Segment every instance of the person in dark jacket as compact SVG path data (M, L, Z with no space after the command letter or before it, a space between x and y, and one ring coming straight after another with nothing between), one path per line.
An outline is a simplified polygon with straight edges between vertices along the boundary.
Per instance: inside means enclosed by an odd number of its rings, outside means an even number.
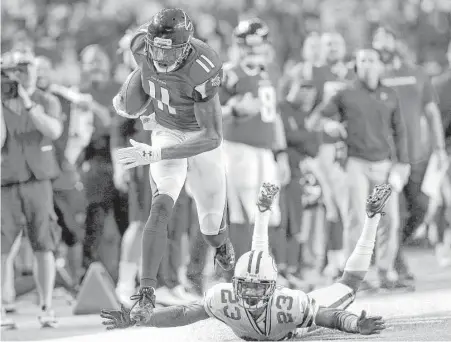
M389 181L394 187L399 192L407 181L410 169L408 156L406 131L403 119L401 115L397 96L394 90L381 84L380 79L383 69L383 65L379 53L373 49L362 49L356 53L356 67L357 79L333 96L324 108L320 111L320 115L315 114L307 121L307 126L311 128L316 125L331 136L342 137L347 144L348 156L346 167L351 196L351 224L349 229L344 231L344 249L347 258L356 244L360 231L355 230L363 224L365 209L362 205L372 186ZM387 214L381 222L378 232L376 261L381 288L391 288L404 285L399 281L391 281L388 276L388 272L393 270L398 247L400 222L399 215L399 204L394 190L394 195L387 204L386 210ZM396 151L393 155L393 142Z
M2 272L5 268L6 258L16 238L25 229L34 252L37 266L35 276L39 297L41 312L38 318L42 326L54 326L56 321L52 307L52 297L56 273L54 252L60 235L53 206L52 180L58 176L60 171L54 150L53 141L59 138L62 132L61 109L59 101L53 96L36 89L35 68L34 56L30 53L21 53L16 51L3 56L2 61L2 70L7 64L13 67L7 72L7 79L2 74L2 106L1 123L2 127L1 174L1 240ZM11 84L11 80L18 82L15 92L13 86L4 88L4 82Z

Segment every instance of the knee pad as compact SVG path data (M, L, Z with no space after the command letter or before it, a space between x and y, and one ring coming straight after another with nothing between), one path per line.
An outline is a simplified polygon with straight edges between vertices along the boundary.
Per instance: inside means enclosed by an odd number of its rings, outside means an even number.
M203 235L210 236L218 235L222 231L226 228L226 223L224 219L224 212L219 212L217 213L208 213L203 215L199 215L200 230Z

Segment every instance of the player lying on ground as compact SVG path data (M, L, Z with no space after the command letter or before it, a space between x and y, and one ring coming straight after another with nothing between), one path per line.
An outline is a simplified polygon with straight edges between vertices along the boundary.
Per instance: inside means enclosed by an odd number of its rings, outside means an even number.
M167 245L167 227L176 201L185 182L196 204L201 231L207 243L216 249L215 262L225 270L231 270L235 263L233 247L228 237L228 227L225 219L226 205L226 185L225 162L222 147L222 114L218 94L222 73L222 63L219 57L209 46L193 37L194 27L188 15L182 9L162 9L148 23L139 28L129 44L138 67L128 78L120 92L112 101L118 115L136 119L141 116L145 130L152 130L152 145L131 141L133 146L119 149L115 156L117 162L127 168L150 164L150 181L153 195L150 214L143 231L141 276L139 293L130 298L135 301L130 317L147 325L155 305L155 291L157 273ZM144 100L140 109L132 112L133 105L137 103L141 106L140 100Z
M156 309L151 317L148 327L174 327L188 325L211 317L220 320L231 328L238 337L248 340L280 340L304 333L317 326L325 327L351 333L370 334L380 333L386 327L382 317L367 317L363 310L360 317L344 310L353 302L355 295L369 268L376 237L377 228L384 207L392 192L388 185L377 186L367 200L367 217L359 240L352 254L348 260L342 278L334 285L305 294L301 291L276 286L277 271L274 259L268 254L268 223L271 204L278 191L277 187L264 183L259 196L251 251L243 255L236 264L233 282L217 284L207 292L203 301L187 305ZM102 323L110 329L133 327L136 323L130 319L129 311L123 308L119 310L103 310L100 317L108 319Z

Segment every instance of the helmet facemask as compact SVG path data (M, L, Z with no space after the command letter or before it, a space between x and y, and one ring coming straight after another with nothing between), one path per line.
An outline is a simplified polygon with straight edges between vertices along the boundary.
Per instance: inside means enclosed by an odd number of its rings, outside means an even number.
M234 290L236 295L239 300L239 305L245 309L249 311L253 311L261 309L267 306L269 301L273 295L276 287L276 281L268 281L255 279L255 280L247 278L235 277L234 276L233 281Z
M147 34L146 39L146 49L156 66L163 71L168 72L175 70L179 66L180 66L187 57L190 51L191 46L190 39L185 43L176 45L172 45L171 39L167 39L158 37L154 37L152 40Z

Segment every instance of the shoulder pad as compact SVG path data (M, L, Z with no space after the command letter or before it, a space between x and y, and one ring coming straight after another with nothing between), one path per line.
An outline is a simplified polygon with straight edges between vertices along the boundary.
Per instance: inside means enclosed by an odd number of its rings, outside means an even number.
M211 78L217 75L217 74L222 67L222 62L218 54L210 47L208 45L197 39L193 38L192 41L192 45L195 52L195 59L191 65L189 72L189 76L193 82L194 85L198 85L202 84Z
M145 54L144 50L145 46L145 36L147 32L147 23L139 28L138 28L131 40L130 43L130 49L133 54Z
M204 307L209 316L214 317L216 317L216 311L221 309L222 308L221 301L221 291L227 287L227 284L219 283L210 288L205 294L204 297Z

